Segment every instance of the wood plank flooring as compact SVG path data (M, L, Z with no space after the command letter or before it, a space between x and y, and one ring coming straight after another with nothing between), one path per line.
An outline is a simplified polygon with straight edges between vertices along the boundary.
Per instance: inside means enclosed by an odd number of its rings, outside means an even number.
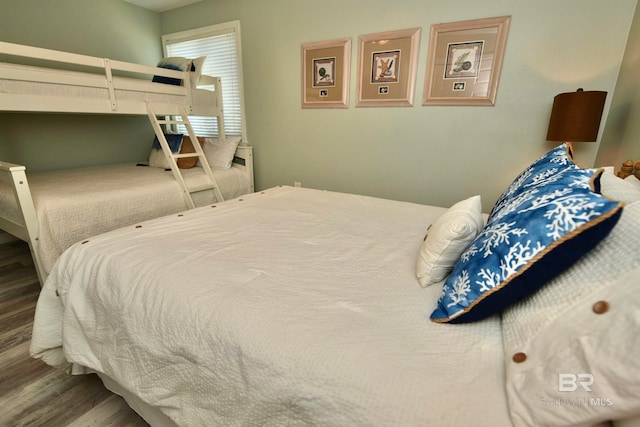
M148 426L141 417L128 407L122 398L106 390L99 378L94 375L71 376L29 356L29 346L36 302L40 288L27 245L19 240L0 245L0 427L36 426L57 427L118 426Z

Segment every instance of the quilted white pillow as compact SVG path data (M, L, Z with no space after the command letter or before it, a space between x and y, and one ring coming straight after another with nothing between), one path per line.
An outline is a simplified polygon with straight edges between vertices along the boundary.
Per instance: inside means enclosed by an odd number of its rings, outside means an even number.
M605 420L624 419L640 413L640 340L638 336L640 325L640 213L640 201L631 203L625 207L619 220L608 236L567 270L553 279L542 289L504 311L502 318L503 343L506 355L507 395L514 426L563 426L590 425Z
M640 181L633 175L623 179L616 176L613 171L613 167L607 167L601 176L600 180L601 194L614 200L629 202L640 200Z
M214 138L205 138L205 143L203 146L204 153L211 168L220 169L228 169L231 167L236 150L241 140L241 137L229 137L224 139Z
M640 179L635 176L636 175L633 175L626 177L624 180L629 183L637 190L640 192Z
M481 197L476 195L453 205L432 224L424 241L421 246L417 261L416 270L417 277L421 286L425 287L443 280L452 271L453 267L460 256L482 229L484 225L484 219L482 215Z

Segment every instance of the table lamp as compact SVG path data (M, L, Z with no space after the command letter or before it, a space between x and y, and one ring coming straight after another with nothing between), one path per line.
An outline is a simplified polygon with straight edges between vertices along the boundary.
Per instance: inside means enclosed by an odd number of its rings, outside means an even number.
M555 96L548 129L547 137L547 141L579 142L593 142L597 140L598 132L606 98L607 92L603 91L585 91L580 87L576 92L562 93Z

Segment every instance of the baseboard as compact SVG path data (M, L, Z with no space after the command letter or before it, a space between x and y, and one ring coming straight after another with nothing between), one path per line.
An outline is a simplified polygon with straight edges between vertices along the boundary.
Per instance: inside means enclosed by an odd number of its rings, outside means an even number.
M18 240L16 237L2 230L0 230L0 244L8 243L14 241Z

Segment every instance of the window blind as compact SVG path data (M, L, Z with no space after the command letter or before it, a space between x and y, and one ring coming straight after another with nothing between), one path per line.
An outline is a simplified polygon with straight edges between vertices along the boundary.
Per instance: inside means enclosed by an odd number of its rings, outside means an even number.
M238 38L237 26L230 23L169 35L163 37L166 56L177 56L189 58L206 57L202 70L202 74L220 77L222 82L222 92L225 130L227 135L236 136L242 136L244 130L241 82L240 52ZM202 136L218 136L216 117L189 116L191 123L197 135ZM186 133L186 128L182 125L178 125L178 132Z

